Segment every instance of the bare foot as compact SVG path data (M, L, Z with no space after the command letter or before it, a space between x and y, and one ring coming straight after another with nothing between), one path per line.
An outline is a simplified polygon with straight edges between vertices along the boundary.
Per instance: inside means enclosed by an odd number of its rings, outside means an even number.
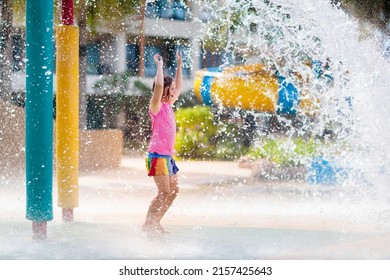
M165 230L163 226L159 224L150 224L144 223L142 226L142 231L144 231L149 237L153 237L161 235L170 234L170 232L166 230Z
M156 225L156 230L160 232L158 233L165 234L170 234L170 232L164 229L164 228L161 224L157 224L159 225Z
M148 237L154 237L162 234L161 233L159 230L158 230L156 225L155 224L151 224L145 223L142 226L142 231L146 233Z

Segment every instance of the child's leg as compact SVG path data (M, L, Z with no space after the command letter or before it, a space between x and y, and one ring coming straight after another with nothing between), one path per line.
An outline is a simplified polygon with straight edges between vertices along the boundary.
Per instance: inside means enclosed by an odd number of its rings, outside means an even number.
M158 222L159 224L161 220L167 211L170 207L177 196L177 195L179 191L178 182L178 178L177 174L174 175L169 177L169 192L167 196L164 204L162 208L158 213Z
M146 220L143 226L145 230L155 228L159 223L161 219L160 216L160 212L163 210L170 193L170 180L169 176L165 175L158 176L154 176L154 178L158 191L157 195L152 201L149 207L148 212L146 216Z

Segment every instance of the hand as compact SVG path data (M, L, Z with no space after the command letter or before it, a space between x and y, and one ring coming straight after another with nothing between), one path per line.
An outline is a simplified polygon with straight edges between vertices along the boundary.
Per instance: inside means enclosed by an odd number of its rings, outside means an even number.
M162 56L160 56L157 52L154 56L154 62L159 66L163 66L163 60Z
M178 50L176 52L176 60L178 65L181 65L182 64L182 60L183 56L182 51Z

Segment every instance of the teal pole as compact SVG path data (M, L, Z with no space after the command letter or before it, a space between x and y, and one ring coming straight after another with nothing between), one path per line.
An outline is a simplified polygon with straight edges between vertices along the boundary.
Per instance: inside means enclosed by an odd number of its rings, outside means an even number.
M26 219L33 221L33 238L46 238L47 232L46 222L53 219L52 185L53 175L53 56L53 0L26 0L26 56L27 60L26 65L26 193L27 197L26 204Z

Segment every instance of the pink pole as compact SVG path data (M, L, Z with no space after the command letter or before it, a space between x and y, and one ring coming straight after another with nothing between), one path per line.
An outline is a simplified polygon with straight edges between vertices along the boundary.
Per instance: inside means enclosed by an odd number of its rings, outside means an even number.
M37 222L33 221L32 224L33 239L38 240L43 240L47 239L47 222Z
M73 25L74 23L74 5L73 0L62 0L62 23L65 25Z
M74 221L74 217L73 208L62 208L62 218L63 222L72 222Z

